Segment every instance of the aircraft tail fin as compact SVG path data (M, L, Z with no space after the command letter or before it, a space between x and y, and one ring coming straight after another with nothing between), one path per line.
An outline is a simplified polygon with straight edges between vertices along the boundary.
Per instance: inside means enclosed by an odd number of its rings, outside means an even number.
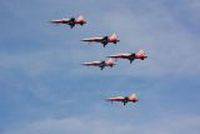
M140 50L136 53L139 55L145 55L145 51L144 50Z
M77 17L77 20L85 20L85 18L81 15Z
M119 41L119 37L114 33L109 36L110 39L114 39L118 41Z
M87 23L86 19L81 15L75 20L81 24L79 25L82 25L86 23Z
M138 101L139 100L136 94L134 93L128 97L131 99L133 99Z
M133 93L129 96L137 96L135 95L137 94Z

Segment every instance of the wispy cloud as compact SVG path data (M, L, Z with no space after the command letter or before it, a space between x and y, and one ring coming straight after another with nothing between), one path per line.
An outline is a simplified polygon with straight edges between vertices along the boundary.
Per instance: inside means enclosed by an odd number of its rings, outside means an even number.
M36 134L34 133L41 134L53 134L57 133L62 134L69 133L80 134L108 134L113 133L117 134L126 133L139 133L146 134L151 133L158 134L162 133L167 134L172 134L170 133L177 134L181 133L184 134L190 133L194 134L198 134L200 129L199 127L200 123L200 117L196 115L189 115L191 116L183 115L173 115L169 116L160 118L161 119L156 119L151 121L139 123L135 122L129 123L131 122L121 122L116 119L112 120L104 119L95 118L97 119L74 118L55 119L51 119L51 118L39 121L24 125L23 127L12 130L8 130L3 133L4 134Z

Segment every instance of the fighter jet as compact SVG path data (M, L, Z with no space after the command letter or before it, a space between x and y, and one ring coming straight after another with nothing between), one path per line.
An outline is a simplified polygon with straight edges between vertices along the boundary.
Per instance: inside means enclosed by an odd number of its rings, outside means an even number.
M115 64L116 66L116 62L115 59L109 58L109 59L101 61L96 61L86 62L82 63L82 65L89 66L95 66L100 67L101 71L102 70L106 67L111 67L112 68Z
M64 24L69 25L71 29L76 25L78 25L78 24L82 26L87 23L86 19L82 16L80 16L76 18L72 17L70 18L66 18L58 19L50 20L50 23L59 24Z
M118 36L114 33L113 34L108 36L94 37L86 38L80 41L86 42L90 42L89 43L91 42L95 42L102 43L104 48L108 43L114 43L115 44L120 41Z
M131 94L133 95L127 96L126 97L120 96L110 97L105 100L109 101L113 103L114 101L118 102L122 102L124 105L124 106L129 102L137 103L135 102L139 101L138 96L137 98L136 94Z
M131 64L135 59L139 59L143 60L149 56L145 55L145 51L143 50L141 50L136 53L123 53L114 55L106 56L110 58L115 58L128 59L130 62Z

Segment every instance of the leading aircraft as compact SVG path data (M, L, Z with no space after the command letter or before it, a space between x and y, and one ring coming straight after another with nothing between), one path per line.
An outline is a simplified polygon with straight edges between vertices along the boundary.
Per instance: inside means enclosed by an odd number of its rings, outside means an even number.
M111 67L112 68L115 64L116 66L116 60L112 58L109 58L109 59L101 61L96 61L86 62L82 63L82 65L89 66L95 66L100 67L101 71L102 70L106 67Z
M124 106L129 102L137 103L135 102L139 101L138 96L137 98L136 94L132 94L132 95L124 97L122 96L116 96L107 98L106 100L112 102L116 101L117 102L121 102L125 105Z
M76 25L78 24L82 26L87 23L86 19L82 16L80 16L76 18L72 17L70 18L66 18L58 19L50 20L51 23L58 24L66 24L70 26L70 28L72 28Z
M80 41L87 42L91 43L89 42L96 42L104 44L103 45L104 48L108 43L114 43L115 44L120 41L119 37L114 33L113 34L106 36L98 36L94 37L86 38Z
M131 64L135 59L139 59L143 60L148 57L145 53L145 51L143 50L141 50L136 53L123 53L114 55L106 56L110 58L115 58L128 59L130 62Z

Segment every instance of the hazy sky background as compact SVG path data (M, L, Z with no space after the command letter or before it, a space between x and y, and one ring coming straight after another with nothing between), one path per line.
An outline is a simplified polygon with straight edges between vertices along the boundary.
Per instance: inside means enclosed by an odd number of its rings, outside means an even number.
M0 16L1 16L0 27L0 134L7 134L108 134L112 133L119 134L126 133L151 134L199 134L200 130L200 57L199 53L200 49L200 28L199 24L200 20L200 0L126 0L122 1L114 0L37 0L32 1L22 0L0 0ZM125 52L135 52L140 49L144 49L149 57L144 61L135 61L131 64L125 60L119 60L118 65L111 69L107 67L103 72L98 68L88 68L80 65L81 62L93 60L103 60L107 55ZM108 45L105 49L99 44L88 45L80 42L80 39L94 35L104 35L111 34L114 32L119 35L121 40L117 45ZM49 20L59 18L77 16L81 14L86 17L89 23L82 27L78 26L71 30L68 26L58 26L47 23ZM125 108L120 102L112 104L105 102L105 97L116 95L128 95L136 92L140 100L137 104L128 103Z

